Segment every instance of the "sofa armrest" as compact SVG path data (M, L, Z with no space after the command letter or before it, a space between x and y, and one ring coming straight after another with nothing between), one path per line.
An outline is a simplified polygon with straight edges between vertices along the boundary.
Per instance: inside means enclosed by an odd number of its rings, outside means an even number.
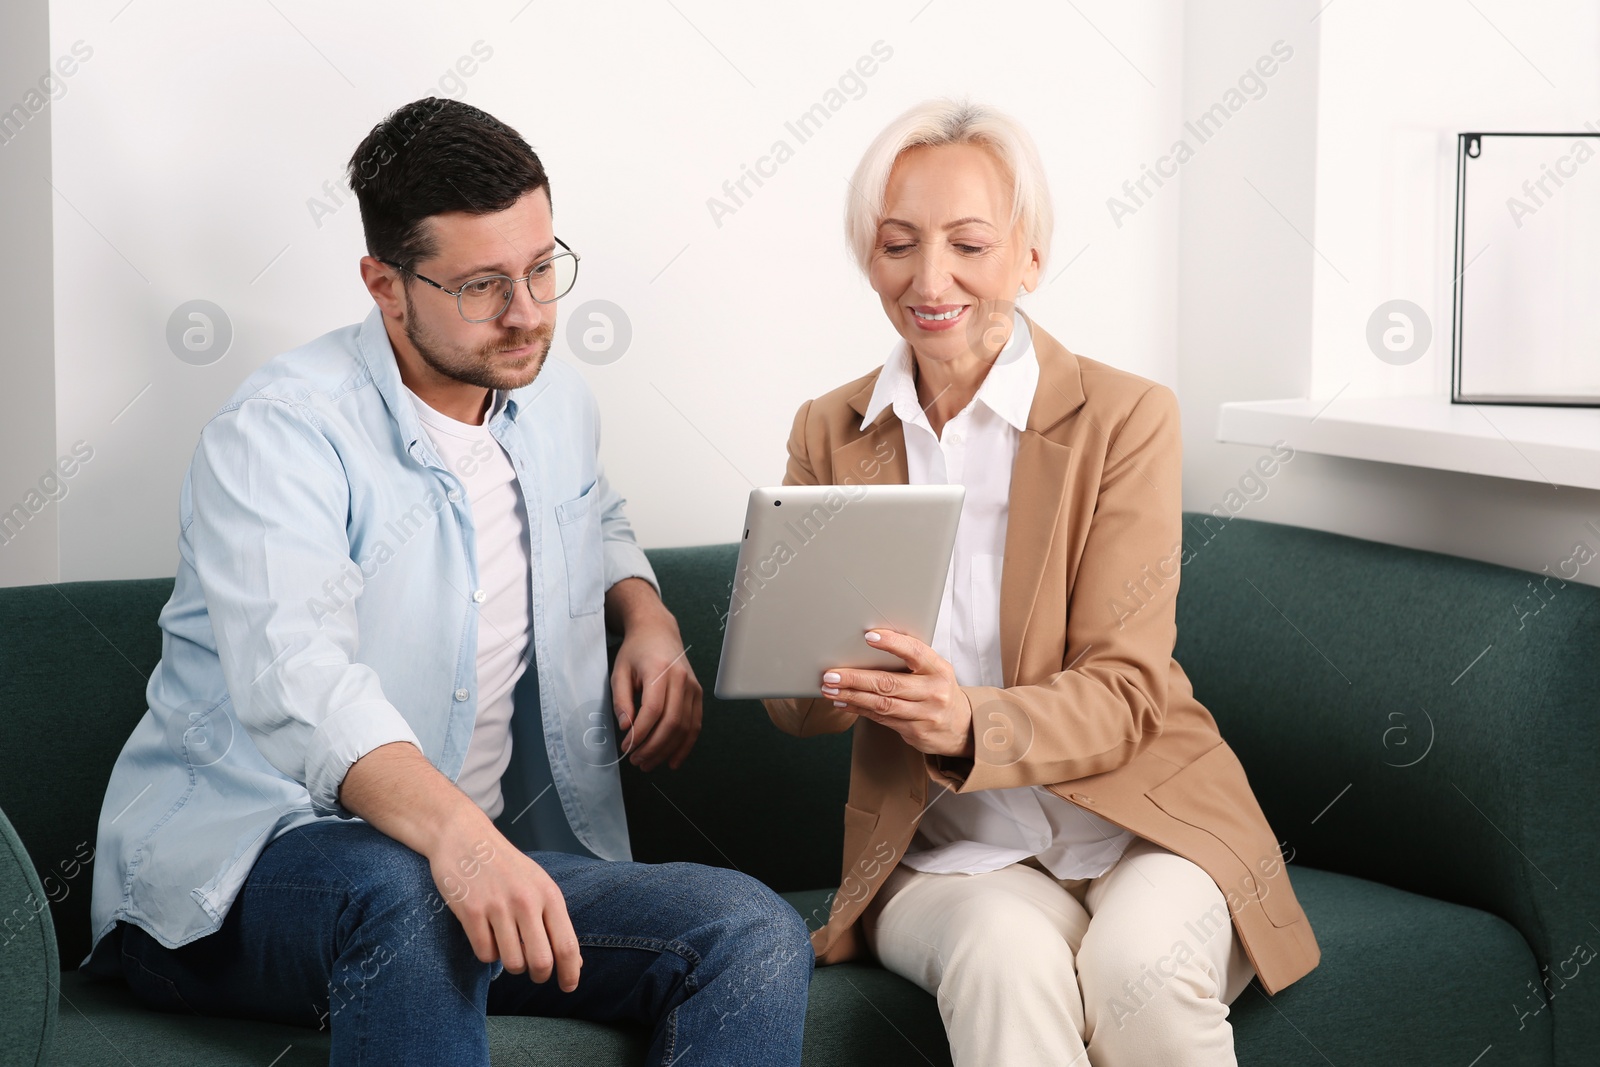
M0 1048L8 1050L8 1061L20 1064L44 1064L54 1041L58 1010L59 968L57 944L48 901L32 861L4 811L0 811Z

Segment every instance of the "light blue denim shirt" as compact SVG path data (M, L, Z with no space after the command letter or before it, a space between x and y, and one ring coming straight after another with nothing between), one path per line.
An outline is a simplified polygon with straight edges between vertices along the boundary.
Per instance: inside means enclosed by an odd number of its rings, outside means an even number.
M442 463L404 390L380 312L375 306L367 318L274 358L251 376L204 428L180 494L180 564L173 594L161 614L162 657L147 685L148 706L114 764L99 823L91 908L96 947L119 919L141 926L171 948L218 930L260 852L276 836L314 820L358 818L338 802L338 789L350 764L379 745L410 740L453 782L463 766L476 716L477 577L473 522L462 482ZM534 383L506 394L488 424L513 461L529 519L532 643L537 699L533 714L512 716L513 764L502 781L509 808L500 824L520 849L536 846L515 836L534 821L512 819L511 805L559 803L578 842L603 859L631 859L618 770L603 607L605 590L630 575L660 586L598 461L600 420L593 394L573 367L549 357ZM508 778L533 771L515 752L543 743L554 794L540 799ZM121 962L102 951L91 972L116 973Z

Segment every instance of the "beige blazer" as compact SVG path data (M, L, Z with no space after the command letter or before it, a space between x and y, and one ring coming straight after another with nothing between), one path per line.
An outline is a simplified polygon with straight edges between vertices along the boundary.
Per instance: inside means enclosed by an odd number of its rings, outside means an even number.
M1199 864L1223 891L1238 934L1266 992L1275 993L1312 970L1321 952L1293 891L1278 842L1250 788L1243 768L1172 655L1182 552L1180 409L1170 388L1073 353L1030 320L1040 378L1012 472L1000 602L1000 630L1004 687L963 686L974 710L975 759L924 756L888 728L817 698L763 701L776 726L799 737L854 729L852 773L845 812L843 871L826 924L812 936L819 963L840 962L865 953L858 918L907 849L935 781L957 792L1034 784ZM902 424L890 408L864 434L859 427L878 369L799 407L789 440L785 484L905 483L909 480Z

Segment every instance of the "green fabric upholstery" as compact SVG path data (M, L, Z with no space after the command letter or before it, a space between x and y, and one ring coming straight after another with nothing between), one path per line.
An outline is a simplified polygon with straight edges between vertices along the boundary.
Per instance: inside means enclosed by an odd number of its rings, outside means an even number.
M327 1064L330 1046L329 1033L263 1022L202 1018L149 1011L123 986L94 981L71 971L61 977L62 1020L52 1062L61 1065L100 1064L145 1067L253 1067ZM820 970L813 981L807 1021L805 1056L807 1064L866 1064L927 1063L949 1067L950 1060L935 1002L912 985L878 967L847 964ZM636 1064L643 1062L649 1043L644 1029L611 1027L574 1020L489 1016L487 1023L493 1063L519 1067Z
M74 969L89 951L91 869L75 861L92 855L97 839L98 819L113 763L145 709L144 685L160 656L159 612L173 591L171 579L72 583L0 589L0 782L0 807L16 827L42 877L54 876L66 883L50 896L63 970Z
M1520 1032L1510 1006L1539 975L1532 952L1515 926L1485 912L1428 898L1351 876L1306 867L1293 872L1294 887L1315 928L1324 955L1316 970L1272 999L1254 982L1231 1007L1240 1064L1325 1066L1329 1064L1469 1064L1492 1044L1493 1052L1483 1062L1503 1067L1552 1063L1550 1012L1529 1018Z
M621 764L634 858L644 862L687 860L743 870L781 892L835 885L839 876L843 843L842 814L849 778L850 736L843 734L800 741L777 732L758 701L718 701L712 693L722 642L722 616L727 612L738 548L735 544L649 551L665 600L677 616L689 660L705 691L701 739L678 772L663 767L645 775L625 761Z
M1253 984L1232 1007L1241 1064L1468 1063L1520 1064L1589 1064L1600 1041L1600 971L1575 963L1578 944L1600 946L1595 753L1600 751L1600 590L1499 567L1284 526L1188 514L1177 655L1241 759L1290 859L1295 886L1324 950L1318 970L1272 999ZM54 1063L79 1064L326 1063L329 1035L272 1024L163 1015L144 1008L121 983L94 983L72 969L88 950L88 860L109 768L144 707L144 683L160 652L156 620L171 580L64 583L0 591L0 809L0 843L0 898L8 911L42 889L51 906L0 952L0 1061L35 1064L54 1034ZM779 890L816 926L839 868L849 737L794 739L771 728L759 703L711 698L737 547L731 544L649 552L707 694L702 741L680 771L622 769L636 858L691 860L746 870ZM950 1063L934 998L869 963L818 969L807 1016L807 1064ZM645 1046L643 1031L570 1021L495 1017L488 1020L495 1063L637 1063ZM1541 987L1556 993L1547 1008L1530 992Z
M32 1066L44 1064L56 1037L58 1003L53 991L59 980L58 952L48 895L20 838L5 815L0 812L0 1006L0 1063Z
M1550 984L1557 1064L1594 1064L1600 1045L1600 960L1581 968L1573 957L1579 945L1600 947L1600 812L1594 800L1600 772L1600 589L1503 567L1297 528L1187 514L1176 655L1240 759L1292 863L1345 873L1498 915L1526 939ZM1525 1042L1515 1006L1538 1007L1524 979L1483 974L1501 985L1500 1005L1473 1031ZM1311 921L1327 951L1318 914Z

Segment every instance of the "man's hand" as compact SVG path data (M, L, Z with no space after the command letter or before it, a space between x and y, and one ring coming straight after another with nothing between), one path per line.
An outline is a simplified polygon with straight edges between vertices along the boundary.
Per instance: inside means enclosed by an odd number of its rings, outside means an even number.
M971 757L974 752L971 702L957 683L953 666L920 639L882 627L864 635L869 646L889 651L903 660L912 673L836 668L823 674L821 693L837 707L847 708L895 730L910 746L926 754Z
M626 578L607 591L607 607L624 630L611 679L614 709L620 731L619 752L647 772L666 761L674 771L680 767L697 741L701 729L703 691L689 663L678 626L649 583L640 578Z
M534 981L543 983L555 972L564 993L577 988L582 963L578 941L559 888L544 869L512 845L490 822L485 827L467 828L463 835L441 835L438 846L428 856L434 881L471 942L478 960L488 963L498 959L510 973L527 973Z
M378 746L352 764L340 786L342 806L428 859L435 884L471 941L477 958L486 964L500 959L508 972L528 972L536 982L547 981L554 969L562 991L571 992L577 986L581 964L578 942L559 889L545 870L510 843L472 800L444 775L408 740Z

